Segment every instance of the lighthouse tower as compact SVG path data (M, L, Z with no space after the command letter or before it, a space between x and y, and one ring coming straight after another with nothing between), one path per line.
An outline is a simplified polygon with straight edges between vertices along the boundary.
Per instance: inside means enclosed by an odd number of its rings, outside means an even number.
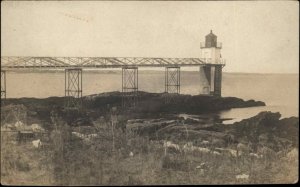
M218 43L217 41L217 37L211 30L209 34L205 36L205 42L200 44L201 52L201 57L206 63L213 64L220 64L221 62L221 55L222 43Z
M200 44L201 52L201 58L204 63L205 64L201 65L199 70L200 72L200 76L204 74L204 81L200 81L202 82L202 87L199 94L203 94L217 96L221 96L221 91L222 73L222 69L225 64L225 60L221 58L221 54L222 44L217 42L217 37L211 30L209 34L205 36L205 42Z

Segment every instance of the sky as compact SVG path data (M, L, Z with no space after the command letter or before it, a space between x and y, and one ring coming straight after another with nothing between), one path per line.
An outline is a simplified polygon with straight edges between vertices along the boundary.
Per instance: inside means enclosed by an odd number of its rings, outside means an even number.
M210 1L194 2L189 1L179 2L166 1L162 2L153 1L147 2L129 1L125 2L67 1L36 2L38 1L23 2L19 1L7 2L1 1L1 56L42 56L117 57L145 57L200 58L200 42L204 42L205 36L212 30L218 37L218 42L222 43L223 47L221 53L226 62L224 72L268 73L298 73L299 69L299 1L246 1L214 2Z

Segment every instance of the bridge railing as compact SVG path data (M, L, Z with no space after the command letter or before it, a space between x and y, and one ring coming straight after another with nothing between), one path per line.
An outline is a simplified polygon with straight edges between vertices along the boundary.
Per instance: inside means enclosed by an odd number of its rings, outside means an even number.
M8 68L70 68L74 67L85 68L116 68L129 66L150 67L156 67L179 66L195 66L202 65L207 63L211 63L209 60L201 58L153 58L131 57L1 57L1 67Z

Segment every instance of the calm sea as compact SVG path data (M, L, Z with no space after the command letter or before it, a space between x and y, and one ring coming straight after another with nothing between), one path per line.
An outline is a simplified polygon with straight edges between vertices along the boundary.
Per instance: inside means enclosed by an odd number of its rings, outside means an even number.
M225 123L229 123L253 116L262 111L280 112L283 117L298 116L299 88L299 74L254 74L232 73L223 73L222 92L222 96L229 96L238 97L247 100L251 99L264 101L267 107L256 107L240 109L233 109L220 112L220 116L224 118L232 118L234 119ZM44 98L52 96L64 96L64 72L58 72L54 73L50 72L27 73L21 72L7 72L7 97L12 98L29 97ZM83 95L87 95L112 91L121 91L121 75L120 71L113 72L109 73L105 72L90 72L84 71L83 76ZM150 92L164 92L164 72L158 71L139 71L139 90ZM200 93L201 87L201 82L199 72L181 71L181 93L195 95Z

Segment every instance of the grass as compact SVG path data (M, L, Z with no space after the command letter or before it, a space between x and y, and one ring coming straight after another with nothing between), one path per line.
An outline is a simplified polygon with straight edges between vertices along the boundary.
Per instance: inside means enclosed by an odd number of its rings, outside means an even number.
M114 136L113 140L111 126L109 120L99 120L94 123L97 128L97 134L102 135L88 142L85 142L71 135L72 128L67 126L60 120L57 130L48 133L48 137L43 140L45 146L40 149L33 148L31 141L25 142L19 144L13 141L14 137L5 133L1 133L1 183L9 185L145 185L188 184L209 184L264 183L293 183L297 181L298 173L298 157L287 160L283 157L276 160L269 160L266 166L262 160L253 161L249 157L235 158L228 155L219 155L203 154L194 152L186 153L168 153L166 156L161 141L152 140L146 136L140 136L130 131L125 132L117 128L113 130ZM235 176L242 173L249 174L249 180L237 181ZM195 168L202 163L206 163L208 167L203 170ZM131 151L134 156L129 156Z

